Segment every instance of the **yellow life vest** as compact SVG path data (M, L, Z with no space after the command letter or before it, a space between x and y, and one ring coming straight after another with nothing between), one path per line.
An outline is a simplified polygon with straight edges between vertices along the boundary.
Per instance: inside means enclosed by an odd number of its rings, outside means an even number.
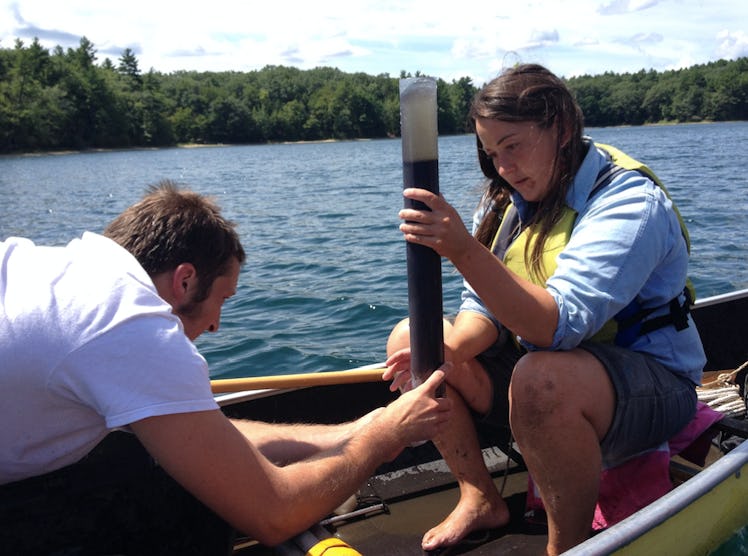
M555 272L557 265L556 259L568 244L578 213L566 205L561 216L547 236L542 254L540 267L543 277L530 269L525 257L525 252L533 252L537 234L532 226L525 228L513 240L511 239L519 223L514 205L509 203L490 250L500 256L507 267L518 275L540 286L545 286L546 279ZM591 191L590 197L602 188L609 184L613 177L621 172L631 170L643 173L662 189L672 201L668 191L656 175L645 165L612 146L601 144L593 144L590 148L598 147L609 155L611 164L602 170ZM622 327L617 319L611 319L591 338L596 341L611 343L615 340L622 345L630 345L634 338L624 340L615 338ZM684 314L695 298L692 283L687 279L687 295L686 306L681 306L676 299L671 302L671 312L678 313L672 317L677 319L676 327L680 329L684 327L683 322ZM625 314L626 327L637 324L655 309L642 311L633 304L620 313ZM677 208L673 203L687 247L690 252L690 238L684 222ZM667 319L667 323L657 319L657 323L670 324L671 320Z

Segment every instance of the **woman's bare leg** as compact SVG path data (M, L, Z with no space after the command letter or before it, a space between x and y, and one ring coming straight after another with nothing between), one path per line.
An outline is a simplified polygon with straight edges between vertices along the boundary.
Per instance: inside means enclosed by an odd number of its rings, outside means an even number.
M422 548L426 551L457 544L472 531L499 527L508 523L510 517L508 507L496 488L484 462L471 412L462 396L449 384L446 395L454 401L449 429L433 440L458 482L460 493L458 504L444 520L425 534L422 541ZM483 394L483 404L487 410L490 403L490 381L480 365L473 360L451 374L452 380L456 380L461 388L468 390L471 386L464 383L476 377L472 395L477 400ZM388 355L409 345L409 332L406 320L394 327L387 344ZM445 320L445 337L451 326Z
M546 554L554 556L586 540L589 536L596 502L602 465L600 442L611 425L615 404L614 389L602 364L591 353L578 349L568 352L536 352L524 356L515 368L510 389L510 421L515 439L542 498L548 519L549 535Z

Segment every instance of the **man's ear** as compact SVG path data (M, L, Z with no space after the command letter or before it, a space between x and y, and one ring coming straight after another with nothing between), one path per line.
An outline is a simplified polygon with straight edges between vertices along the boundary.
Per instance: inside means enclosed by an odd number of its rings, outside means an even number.
M195 267L190 263L182 263L176 267L172 276L172 288L173 294L176 300L180 304L191 297L191 294L197 286L198 279Z

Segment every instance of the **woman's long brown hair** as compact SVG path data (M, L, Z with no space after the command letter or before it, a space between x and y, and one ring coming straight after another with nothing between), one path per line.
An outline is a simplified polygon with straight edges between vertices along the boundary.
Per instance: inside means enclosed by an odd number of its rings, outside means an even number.
M477 119L492 119L511 122L532 122L544 130L556 126L557 147L551 177L551 185L548 196L537 203L536 213L525 226L534 226L537 236L531 253L525 252L525 259L528 263L528 272L543 278L547 278L542 267L542 256L544 244L551 230L562 215L568 190L585 154L585 149L582 137L584 124L581 110L570 91L562 80L544 67L536 64L522 64L506 70L482 88L477 94L471 106L470 117L473 122ZM497 230L512 188L499 174L476 135L479 164L486 178L486 186L481 202L488 202L490 207L476 231L476 237L489 248Z

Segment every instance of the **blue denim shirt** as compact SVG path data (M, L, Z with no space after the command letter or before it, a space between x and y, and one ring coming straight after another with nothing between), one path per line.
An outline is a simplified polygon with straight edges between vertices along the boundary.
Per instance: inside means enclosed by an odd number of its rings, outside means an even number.
M668 313L668 302L684 290L689 256L678 219L665 192L645 176L633 171L620 174L589 201L589 196L599 172L606 163L606 156L590 142L591 146L568 192L567 203L578 215L568 244L557 258L557 269L547 280L546 289L557 303L559 314L557 327L549 350L566 350L575 348L584 340L593 336L604 324L635 299L645 308L660 307L652 316ZM650 354L673 372L689 377L695 384L699 384L706 359L696 327L689 315L689 327L679 332L670 325L638 337L629 349ZM466 281L460 310L479 312L500 326ZM515 191L511 197L522 220L529 218L531 207ZM477 210L472 221L474 231L487 207ZM520 342L529 350L542 349L519 338Z

